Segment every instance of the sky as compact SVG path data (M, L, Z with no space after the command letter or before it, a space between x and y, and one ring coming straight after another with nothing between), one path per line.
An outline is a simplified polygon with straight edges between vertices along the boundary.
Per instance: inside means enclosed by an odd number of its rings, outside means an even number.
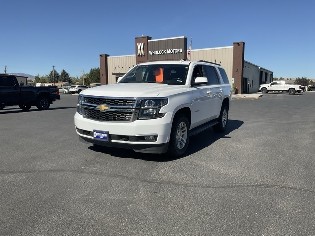
M107 54L114 56L135 54L134 39L138 36L145 35L150 36L154 39L184 36L192 40L192 49L232 46L234 42L245 41L245 60L270 70L274 72L274 77L282 77L289 78L304 77L315 79L315 1L311 0L214 0L162 0L156 1L146 0L83 0L79 1L69 0L0 0L0 73L3 73L6 65L8 73L23 73L43 76L49 74L53 67L59 72L64 69L73 77L78 77L94 68L99 67L99 54Z

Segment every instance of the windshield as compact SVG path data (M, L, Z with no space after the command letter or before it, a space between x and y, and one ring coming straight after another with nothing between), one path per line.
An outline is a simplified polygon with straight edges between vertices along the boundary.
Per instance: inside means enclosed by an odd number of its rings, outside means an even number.
M143 65L137 66L127 73L119 83L157 83L173 85L185 85L188 69L188 65L168 64L155 64L153 65Z

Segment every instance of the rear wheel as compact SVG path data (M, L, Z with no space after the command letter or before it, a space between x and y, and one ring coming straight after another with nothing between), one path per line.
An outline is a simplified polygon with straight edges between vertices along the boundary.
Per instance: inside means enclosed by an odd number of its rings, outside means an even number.
M50 102L48 98L46 97L40 97L37 102L37 108L40 110L45 110L49 109L50 105Z
M228 108L225 104L224 106L222 106L219 118L218 117L218 121L219 123L214 126L213 127L214 131L219 132L224 132L226 129L226 127L228 123Z
M293 95L297 92L296 91L294 88L290 88L289 90L289 94L292 95Z
M267 88L262 88L261 91L263 94L269 93L268 92Z
M181 116L176 116L173 122L170 140L170 144L168 152L168 154L174 157L178 157L182 155L186 152L187 149L189 144L189 121L186 116L179 117Z
M31 105L25 104L20 104L19 107L24 111L29 111L31 107Z

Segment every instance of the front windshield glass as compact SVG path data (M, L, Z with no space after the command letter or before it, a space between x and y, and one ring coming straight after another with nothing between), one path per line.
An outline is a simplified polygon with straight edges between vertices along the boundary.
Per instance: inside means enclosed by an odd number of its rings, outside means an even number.
M174 85L185 85L188 69L188 65L168 64L155 64L153 65L143 65L137 66L127 73L119 83L156 83Z

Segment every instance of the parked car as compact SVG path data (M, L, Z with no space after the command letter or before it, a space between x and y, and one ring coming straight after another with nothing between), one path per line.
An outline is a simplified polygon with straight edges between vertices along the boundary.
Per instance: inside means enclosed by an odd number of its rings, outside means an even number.
M308 87L308 91L315 91L315 85L309 85Z
M72 85L69 89L69 93L74 94L74 93L78 93L78 94L83 90L87 89L88 87L84 85Z
M101 86L101 83L91 83L90 85L91 89L93 87Z
M32 106L36 106L39 110L44 110L49 109L50 105L54 101L60 98L58 87L54 86L37 87L29 86L21 86L15 75L0 74L0 110L7 106L13 106L17 105L25 111L28 111Z
M224 132L228 121L228 114L232 90L227 76L223 68L219 65L203 61L162 61L140 64L136 66L120 79L118 83L92 88L82 91L78 98L77 111L74 118L76 131L80 138L97 146L109 146L125 148L129 148L139 152L150 153L167 153L173 156L181 156L186 152L189 142L189 136L197 134L210 127L219 132Z
M291 95L295 94L296 92L301 93L303 92L302 85L288 84L284 81L274 81L274 82L267 84L261 84L259 90L260 91L263 93L274 92L287 92Z
M60 88L59 91L61 93L68 94L69 92L69 90L71 86L64 86Z

